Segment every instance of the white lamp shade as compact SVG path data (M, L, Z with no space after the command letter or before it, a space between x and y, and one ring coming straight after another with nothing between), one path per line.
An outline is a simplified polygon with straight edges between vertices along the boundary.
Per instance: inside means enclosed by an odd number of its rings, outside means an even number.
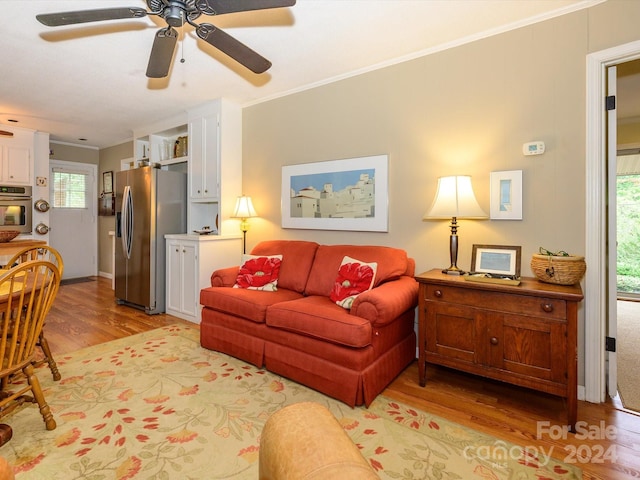
M422 218L426 220L445 219L450 219L453 217L465 219L484 219L488 217L479 205L475 197L472 186L470 176L449 176L438 178L438 185L435 198L430 208Z
M235 218L247 218L256 217L257 215L252 203L251 197L245 195L237 197L236 203L233 216Z

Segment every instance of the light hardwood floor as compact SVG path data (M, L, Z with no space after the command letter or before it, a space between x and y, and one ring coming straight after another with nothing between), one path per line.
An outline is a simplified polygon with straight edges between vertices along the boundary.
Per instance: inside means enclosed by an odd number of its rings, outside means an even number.
M426 387L419 387L417 365L415 361L385 390L384 395L423 410L486 433L498 439L537 449L562 461L576 464L583 469L583 479L618 480L640 478L640 414L622 410L614 401L601 404L579 402L578 421L582 422L582 429L576 434L559 432L553 425L561 424L565 417L564 402L560 399L530 390L507 385L439 367L429 366ZM110 279L97 278L92 281L62 286L47 321L45 332L55 356L89 346L175 323L189 323L167 314L149 316L138 310L115 303ZM62 371L63 378L69 373Z

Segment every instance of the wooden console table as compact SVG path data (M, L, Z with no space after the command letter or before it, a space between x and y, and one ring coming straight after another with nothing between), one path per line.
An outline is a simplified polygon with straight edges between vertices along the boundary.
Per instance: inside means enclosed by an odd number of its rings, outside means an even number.
M420 284L418 337L419 359L419 379L421 387L426 385L426 363L437 364L540 391L566 398L568 424L573 431L577 418L577 318L578 304L584 298L579 285L567 286L543 283L534 278L522 278L520 285L514 286L466 281L463 277L446 275L439 270L431 270L415 277Z

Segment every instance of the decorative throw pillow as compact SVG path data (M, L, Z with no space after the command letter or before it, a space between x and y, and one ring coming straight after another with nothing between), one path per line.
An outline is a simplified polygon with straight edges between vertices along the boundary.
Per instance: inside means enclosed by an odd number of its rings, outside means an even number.
M371 289L374 283L377 267L377 262L367 263L345 256L339 269L337 278L330 294L330 299L338 305L342 306L343 308L350 309L356 297L361 293Z
M242 264L240 267L234 288L242 288L267 291L276 291L279 272L282 259L282 255L261 256L249 255L242 255Z

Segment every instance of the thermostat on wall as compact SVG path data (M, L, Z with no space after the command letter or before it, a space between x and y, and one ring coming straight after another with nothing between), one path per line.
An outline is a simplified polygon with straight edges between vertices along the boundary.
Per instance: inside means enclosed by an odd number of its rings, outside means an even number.
M523 144L523 155L539 155L545 153L545 142L541 141L532 142Z

